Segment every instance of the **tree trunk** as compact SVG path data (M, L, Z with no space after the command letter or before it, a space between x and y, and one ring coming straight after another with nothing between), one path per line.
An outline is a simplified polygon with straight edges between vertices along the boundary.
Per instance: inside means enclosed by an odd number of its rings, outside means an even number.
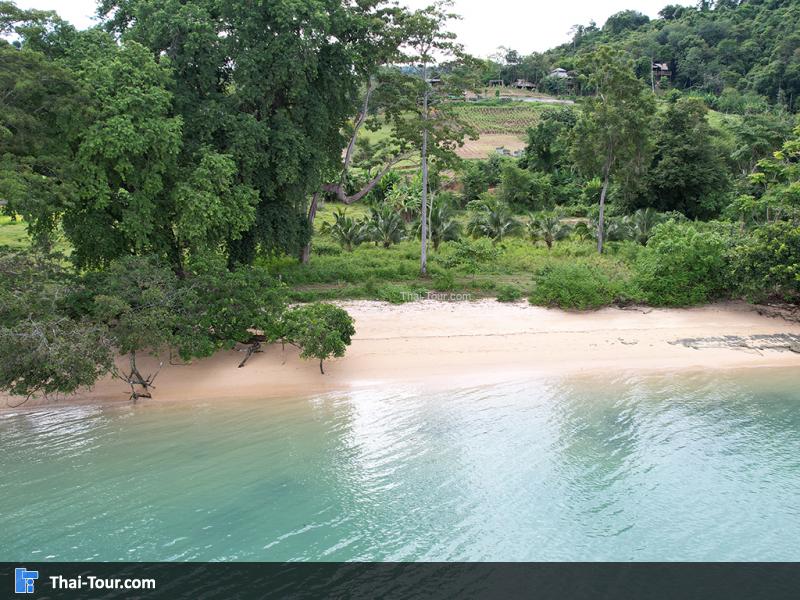
M146 389L148 386L147 382L140 373L136 364L136 355L134 351L129 353L130 376L133 381Z
M171 235L171 241L169 250L170 258L172 263L173 271L178 279L182 280L185 279L186 274L183 262L183 253L181 245L174 235Z
M300 260L301 264L307 264L310 259L311 246L313 237L313 227L318 205L319 192L316 192L312 197L311 203L309 207L308 216L308 220L311 236L307 244L301 249Z
M609 182L611 156L610 152L604 167L604 179L600 199L598 225L598 252L602 255L604 248L604 221L605 203Z
M651 81L652 93L655 94L656 92L656 87L654 75L653 64L653 60L651 57L650 61L651 65Z
M428 233L427 220L427 199L428 177L427 151L428 135L428 99L427 64L423 64L423 79L425 87L425 92L423 98L423 124L422 151L421 155L422 165L422 183L421 206L421 247L420 270L421 275L425 276L427 273L427 237Z
M131 399L134 403L140 398L151 398L151 395L149 391L150 385L150 381L145 379L140 373L136 364L136 352L130 352L129 357L130 373L128 377L128 382L131 388ZM144 390L140 393L136 389L137 384Z
M257 340L250 344L245 356L238 366L238 368L243 368L252 355L257 352L260 352L261 345L260 341Z
M599 209L598 228L597 243L598 241L598 252L602 255L604 248L604 221L605 201L608 185L608 176L605 176L601 193Z
M367 120L371 95L378 86L371 79L367 84L367 91L365 95L363 105L356 117L354 124L353 132L345 152L342 171L338 182L334 183L327 183L322 185L322 192L334 194L338 200L347 205L357 202L367 196L396 164L411 157L411 153L403 153L392 158L355 194L348 195L346 191L346 183L356 146L357 137L360 129ZM303 263L307 263L310 259L311 245L310 243L300 250L299 260ZM312 226L316 210L316 204L312 198L313 213L309 209L309 222Z

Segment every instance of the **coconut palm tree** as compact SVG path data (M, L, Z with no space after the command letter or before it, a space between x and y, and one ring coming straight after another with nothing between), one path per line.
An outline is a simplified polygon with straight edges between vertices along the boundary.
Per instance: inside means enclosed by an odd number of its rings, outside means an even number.
M515 233L520 229L521 225L520 221L514 216L510 208L505 204L498 201L487 204L485 208L475 211L470 220L467 227L468 232L475 237L488 237L495 243L501 242L506 237Z
M634 234L632 226L628 218L607 218L605 221L605 227L604 240L609 241L623 241L633 239ZM589 218L589 229L592 233L593 237L597 238L598 234L598 222L597 218Z
M357 246L364 241L368 239L368 233L364 223L356 220L346 214L346 210L338 209L334 212L334 223L324 223L321 228L321 232L330 235L345 249L350 252Z
M541 239L546 245L549 251L555 241L563 239L569 235L570 230L569 226L561 222L561 215L554 213L547 213L532 219L528 224L528 231L530 238L534 241Z
M401 215L389 206L385 205L379 208L373 208L368 223L368 227L370 238L377 243L381 243L384 248L388 248L393 244L400 242L405 237L405 225Z
M605 239L608 241L624 241L634 239L634 230L630 220L626 217L614 218L608 220L606 226Z
M585 240L589 238L592 234L590 230L590 226L587 222L583 221L579 221L573 228L573 234L581 240Z
M455 214L451 204L437 196L432 199L429 209L428 226L428 232L429 238L433 245L434 251L438 250L442 242L458 240L461 234L461 225L455 218ZM418 219L415 226L415 231L418 237L421 232L421 224Z
M630 218L629 222L632 228L633 238L642 245L646 245L652 233L652 229L658 224L663 221L663 216L652 208L638 209Z

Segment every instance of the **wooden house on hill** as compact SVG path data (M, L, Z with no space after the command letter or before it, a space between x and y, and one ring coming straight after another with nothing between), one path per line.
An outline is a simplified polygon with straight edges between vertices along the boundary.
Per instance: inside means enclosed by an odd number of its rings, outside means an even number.
M664 62L653 62L652 67L653 79L655 83L659 83L663 79L671 80L672 72L668 63Z

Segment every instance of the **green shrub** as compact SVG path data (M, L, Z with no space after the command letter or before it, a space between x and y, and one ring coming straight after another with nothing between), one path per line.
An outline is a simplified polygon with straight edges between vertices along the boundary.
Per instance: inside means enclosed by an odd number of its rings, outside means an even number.
M340 246L327 243L323 241L318 241L313 243L313 253L320 256L338 256L342 254L342 249Z
M518 300L523 297L523 292L518 288L514 286L510 285L504 285L499 288L497 294L496 299L500 302L514 302Z
M355 333L354 320L345 310L334 305L319 303L313 303L290 309L285 313L279 326L281 339L296 346L301 350L300 357L304 359L314 359L319 361L320 374L324 374L323 361L330 358L343 357Z
M533 210L543 210L548 208L552 205L553 197L553 186L551 178L547 173L533 172L526 169L521 169L513 163L508 163L502 171L502 183L500 189L500 196L502 201L511 206Z
M319 298L314 292L305 290L289 290L288 295L288 299L292 302L298 302L303 303L312 302Z
M787 222L777 222L756 229L738 245L734 249L731 254L732 272L739 289L752 300L763 300L772 296L787 301L797 301L800 297L800 227Z
M440 292L453 291L456 287L456 283L453 274L449 271L441 271L441 272L434 274L432 278L433 282L433 289Z
M728 288L726 254L727 237L722 227L711 224L704 226L689 222L681 223L671 220L656 227L650 239L635 264L635 283L641 289L647 304L659 306L684 306L702 303L723 296Z
M428 291L423 288L397 285L393 284L386 284L377 288L376 293L378 299L394 304L400 304L415 301L425 297Z
M624 241L622 242L611 242L606 245L608 253L616 258L628 263L633 264L636 260L643 250L642 245L632 241Z
M485 238L481 238L476 240L458 240L449 244L449 253L440 259L442 264L446 268L457 268L474 276L480 269L482 265L497 261L502 254L502 250L495 245L489 240Z
M627 299L629 295L624 292L624 286L595 265L581 263L558 263L546 266L538 272L534 279L535 287L529 298L532 304L582 310L598 308L609 305L619 300Z

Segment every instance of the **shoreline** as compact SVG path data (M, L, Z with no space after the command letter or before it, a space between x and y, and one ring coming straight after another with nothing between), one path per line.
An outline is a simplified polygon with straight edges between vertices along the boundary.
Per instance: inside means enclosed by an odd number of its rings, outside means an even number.
M320 375L317 361L302 361L294 348L272 345L252 356L244 368L237 368L244 354L234 349L185 365L165 364L156 380L152 399L139 400L142 404L195 401L266 400L395 385L426 389L459 388L550 376L701 371L764 367L800 367L800 323L760 314L757 307L743 303L727 303L687 309L607 308L591 312L571 312L532 306L525 302L504 304L493 300L451 303L427 300L399 305L370 301L337 302L352 314L356 322L356 335L345 357L325 362L326 375ZM106 376L91 389L60 400L32 399L18 408L69 406L78 404L127 403L128 392L126 384ZM138 359L143 373L156 371L159 361L151 356ZM0 411L13 410L20 399L0 395Z

